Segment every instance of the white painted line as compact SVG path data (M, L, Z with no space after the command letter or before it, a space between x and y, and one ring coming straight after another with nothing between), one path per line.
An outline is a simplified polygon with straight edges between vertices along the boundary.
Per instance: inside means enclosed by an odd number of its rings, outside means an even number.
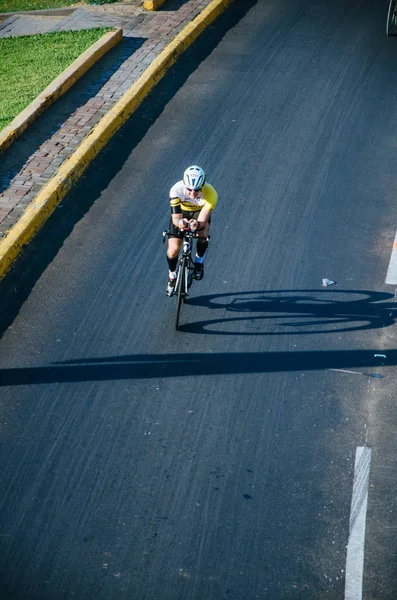
M388 269L386 277L386 284L397 284L397 231L396 236L394 242L390 260Z
M349 538L348 542L345 575L345 600L362 600L365 534L369 479L371 456L371 449L367 447L357 447L356 451L352 501L351 506L349 528Z

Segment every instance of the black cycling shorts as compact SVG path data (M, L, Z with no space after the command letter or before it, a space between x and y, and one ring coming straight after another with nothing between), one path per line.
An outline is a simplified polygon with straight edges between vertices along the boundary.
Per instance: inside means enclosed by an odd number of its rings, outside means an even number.
M183 232L177 227L173 224L172 220L172 216L171 215L169 226L169 231L172 233L168 236L171 238L182 238L183 236ZM200 213L200 210L194 212L186 211L182 211L182 218L191 219L197 219ZM211 215L209 221L210 222L211 220Z

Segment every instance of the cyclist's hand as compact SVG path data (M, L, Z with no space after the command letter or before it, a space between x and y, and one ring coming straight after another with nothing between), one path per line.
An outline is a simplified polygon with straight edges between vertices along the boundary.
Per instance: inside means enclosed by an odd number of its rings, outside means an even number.
M189 224L189 223L188 219L184 218L178 221L178 228L182 230L188 228Z
M192 232L193 231L197 231L199 225L197 220L195 219L190 219L189 222L189 226Z

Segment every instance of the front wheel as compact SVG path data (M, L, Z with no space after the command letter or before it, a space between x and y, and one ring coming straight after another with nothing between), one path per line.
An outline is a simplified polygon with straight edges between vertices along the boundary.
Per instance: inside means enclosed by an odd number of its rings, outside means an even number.
M389 36L393 35L395 31L397 23L397 17L396 13L397 5L396 7L397 1L395 0L390 0L389 5L387 17L386 28L386 35Z
M193 277L194 267L193 262L191 258L191 256L190 255L186 262L186 270L187 292L188 292L193 282ZM186 294L183 301L186 302L187 298Z
M186 270L186 257L183 257L180 263L179 267L178 278L177 301L176 316L175 325L175 329L178 330L179 326L179 320L182 301L184 299L186 283L185 284Z

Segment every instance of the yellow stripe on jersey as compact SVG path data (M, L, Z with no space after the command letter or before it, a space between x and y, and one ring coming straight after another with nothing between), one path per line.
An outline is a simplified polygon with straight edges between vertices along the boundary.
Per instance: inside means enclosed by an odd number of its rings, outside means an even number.
M186 201L187 202L181 202L180 207L181 205L181 210L191 212L195 212L199 211L204 207L199 205L190 203Z

